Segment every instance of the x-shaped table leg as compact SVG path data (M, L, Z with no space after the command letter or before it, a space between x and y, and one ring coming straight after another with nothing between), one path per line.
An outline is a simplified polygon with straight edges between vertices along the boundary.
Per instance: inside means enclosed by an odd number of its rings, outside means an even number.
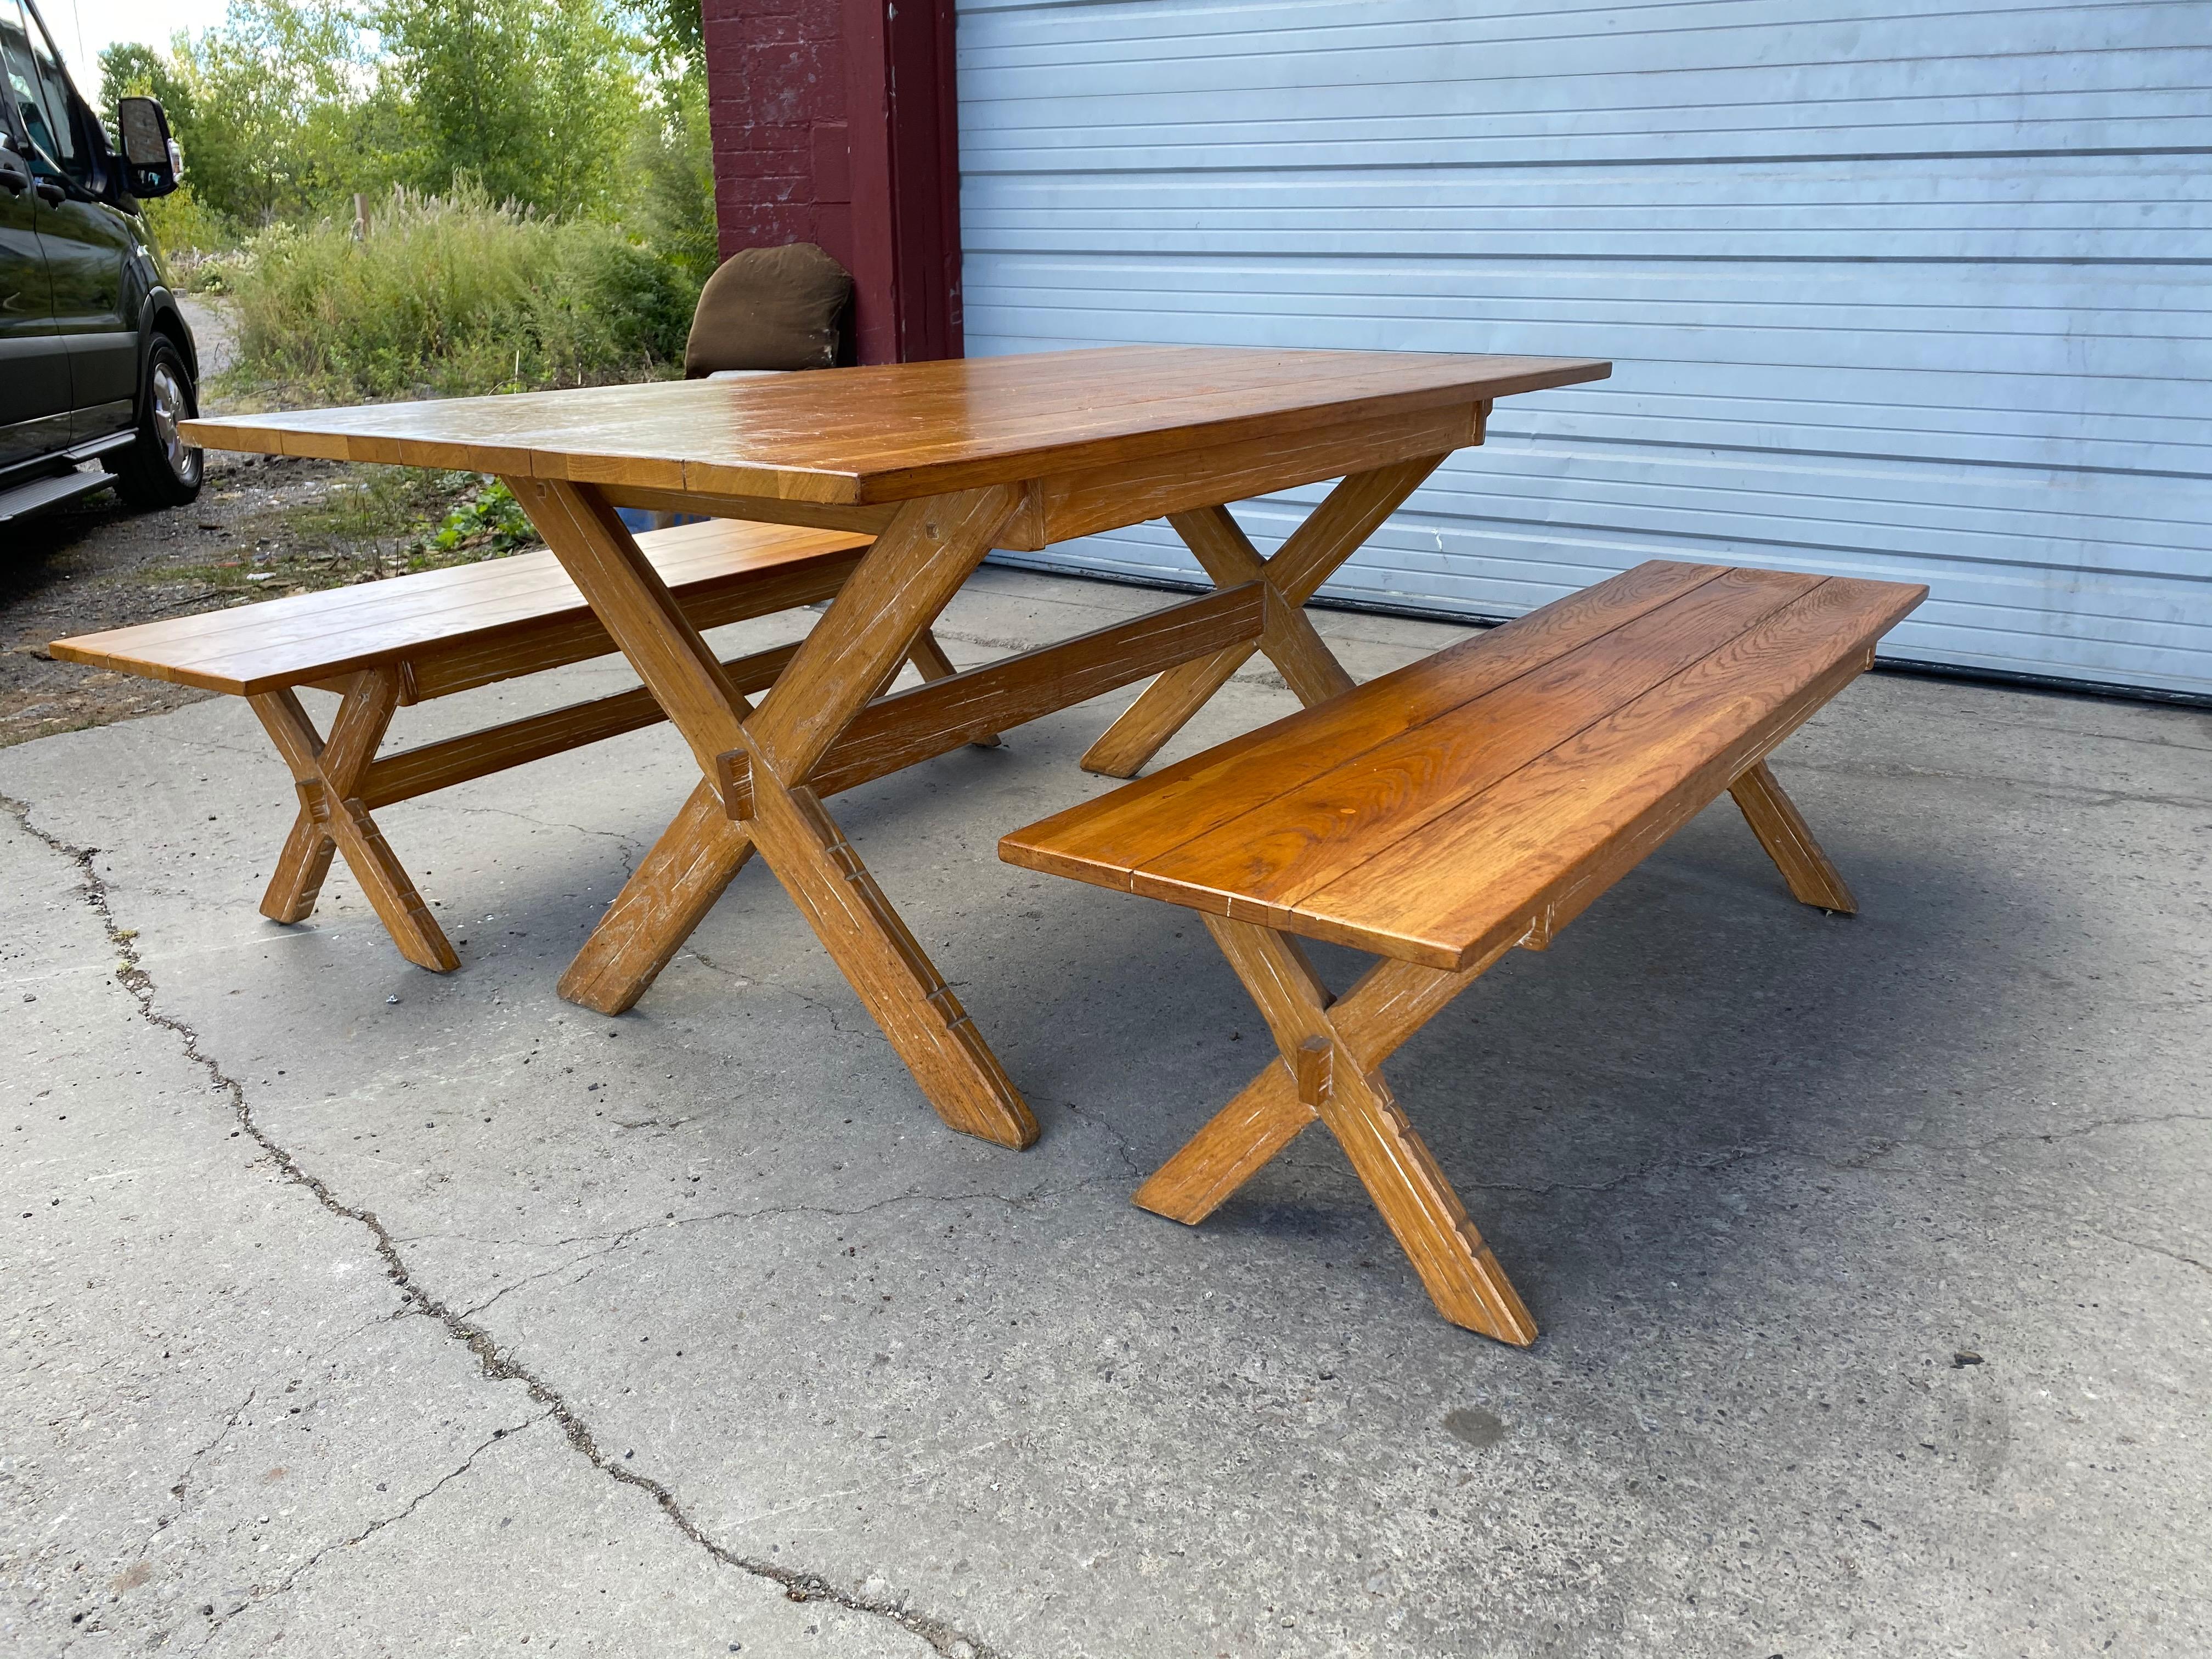
M757 709L740 696L613 511L592 488L562 480L510 480L543 537L691 749L704 778L562 979L562 994L611 1012L628 1006L678 950L749 855L757 850L789 894L938 1111L951 1127L1012 1147L1032 1144L1038 1129L1026 1105L960 1004L811 788L805 777L902 660L981 558L1018 497L1012 489L996 487L908 502L899 509ZM714 783L717 756L738 748L749 755L753 817L728 821Z
M298 922L312 913L335 851L342 853L392 937L408 960L433 971L453 971L459 959L356 793L398 705L400 684L395 670L375 668L354 676L325 742L290 689L255 695L248 700L293 774L301 807L261 904L263 914L283 922Z
M1207 915L1203 919L1269 1025L1280 1055L1139 1188L1134 1201L1146 1209L1194 1225L1206 1216L1316 1118L1332 1131L1443 1316L1454 1323L1519 1346L1533 1343L1537 1329L1524 1305L1378 1073L1382 1060L1504 952L1453 973L1396 961L1379 963L1340 1002L1331 996L1294 938L1262 927Z
M1304 617L1303 605L1446 458L1442 454L1395 464L1344 478L1270 559L1261 558L1224 506L1170 514L1170 521L1220 588L1259 580L1267 588L1266 622L1261 637L1194 660L1160 675L1081 758L1084 769L1109 776L1133 777L1257 650L1265 652L1308 707L1351 688L1352 682Z
M1741 773L1730 786L1730 793L1753 832L1784 877L1793 896L1804 904L1844 915L1855 915L1857 908L1854 896L1813 835L1799 811L1762 760Z
M752 837L730 823L717 790L702 781L618 895L558 983L562 998L612 1017L634 1006L708 912L754 850ZM957 672L927 628L915 639L908 657L925 682L949 677ZM998 746L1000 738L994 735L977 740L977 746ZM884 677L886 686L905 664L902 659Z

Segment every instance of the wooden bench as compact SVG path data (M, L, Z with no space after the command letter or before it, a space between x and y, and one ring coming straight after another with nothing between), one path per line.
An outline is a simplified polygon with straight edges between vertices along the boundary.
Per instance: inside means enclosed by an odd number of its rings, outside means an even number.
M1853 898L1764 763L1769 752L1871 663L1874 643L1926 595L1921 586L1656 561L1004 838L1001 858L1024 866L1160 898L1198 910L1267 1021L1279 1056L1140 1188L1139 1206L1191 1224L1200 1221L1315 1118L1328 1125L1447 1320L1512 1344L1534 1340L1529 1314L1377 1073L1383 1060L1509 949L1544 949L1557 932L1724 789L1729 791L1799 901L1850 913ZM1382 957L1341 1000L1323 986L1296 936L1351 945Z
M381 756L376 752L398 707L593 658L617 648L552 554L543 550L54 641L50 653L63 659L246 697L292 772L300 807L261 905L262 914L289 924L311 914L334 851L342 853L403 954L420 967L450 972L459 959L371 816L374 809L662 721L665 714L643 687ZM831 599L872 539L854 532L714 520L641 535L637 545L695 631ZM732 659L723 665L739 693L769 687L797 650L795 644ZM296 694L302 686L337 693L343 698L327 735L318 732ZM926 632L910 655L926 680L950 676L953 666Z

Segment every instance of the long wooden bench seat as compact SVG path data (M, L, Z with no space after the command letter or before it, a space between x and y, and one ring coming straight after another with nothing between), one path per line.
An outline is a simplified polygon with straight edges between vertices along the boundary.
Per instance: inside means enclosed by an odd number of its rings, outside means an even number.
M1167 900L1198 910L1268 1022L1279 1056L1139 1191L1137 1203L1194 1224L1317 1117L1335 1134L1447 1320L1525 1346L1536 1330L1523 1304L1377 1073L1383 1060L1507 950L1538 948L1724 789L1730 792L1799 901L1848 914L1854 900L1765 763L1773 748L1871 663L1874 643L1926 595L1916 586L1656 561L1005 838L1000 854L1011 863ZM1296 936L1352 945L1382 957L1341 1000L1323 986Z
M617 647L550 551L538 551L58 641L49 647L55 658L246 697L291 770L301 805L260 908L273 920L294 923L311 914L334 851L342 852L403 954L422 968L449 972L459 959L370 815L374 809L654 724L666 716L641 687L386 755L377 752L397 708L612 653ZM864 534L735 520L713 520L645 533L637 544L693 627L702 630L825 600L836 594L872 538ZM732 659L723 665L738 691L749 694L770 686L796 649L792 645ZM304 686L343 696L327 736L317 731L296 694ZM926 679L954 672L933 639L924 634L911 659Z

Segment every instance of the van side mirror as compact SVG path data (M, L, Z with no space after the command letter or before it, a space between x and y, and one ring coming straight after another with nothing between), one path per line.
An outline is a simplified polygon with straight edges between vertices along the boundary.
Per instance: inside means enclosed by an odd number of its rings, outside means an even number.
M11 196L19 197L31 185L32 179L28 167L15 148L12 137L4 131L0 131L0 188L4 188Z
M141 198L158 198L173 192L178 188L182 167L181 151L171 137L165 111L158 100L143 95L121 98L118 106L118 127L121 137L126 186L130 194Z

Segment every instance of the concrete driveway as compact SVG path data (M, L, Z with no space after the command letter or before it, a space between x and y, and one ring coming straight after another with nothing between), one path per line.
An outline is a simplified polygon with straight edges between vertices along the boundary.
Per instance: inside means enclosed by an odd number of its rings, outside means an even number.
M1311 1134L1198 1231L1133 1210L1131 1189L1257 1066L1265 1035L1203 933L1182 911L1000 866L997 834L1103 788L1074 759L1127 693L842 797L836 811L1036 1106L1044 1139L1015 1155L945 1132L765 872L750 869L635 1013L611 1022L559 1001L556 975L691 780L665 727L380 814L465 958L444 979L404 964L340 867L312 926L279 928L253 909L292 805L288 781L242 704L228 699L0 751L0 1649L9 1653L1193 1656L2179 1656L2212 1653L2212 716L1886 676L1860 681L1776 763L1863 902L1849 922L1796 907L1724 799L1540 955L1512 956L1393 1062L1393 1082L1546 1330L1519 1352L1443 1324L1331 1144ZM970 584L940 631L965 661L1150 607L1156 595L994 570ZM403 741L619 684L605 663L403 715ZM1455 637L1446 627L1335 615L1321 628L1363 678ZM1248 675L1178 745L1215 741L1292 706L1277 681Z

